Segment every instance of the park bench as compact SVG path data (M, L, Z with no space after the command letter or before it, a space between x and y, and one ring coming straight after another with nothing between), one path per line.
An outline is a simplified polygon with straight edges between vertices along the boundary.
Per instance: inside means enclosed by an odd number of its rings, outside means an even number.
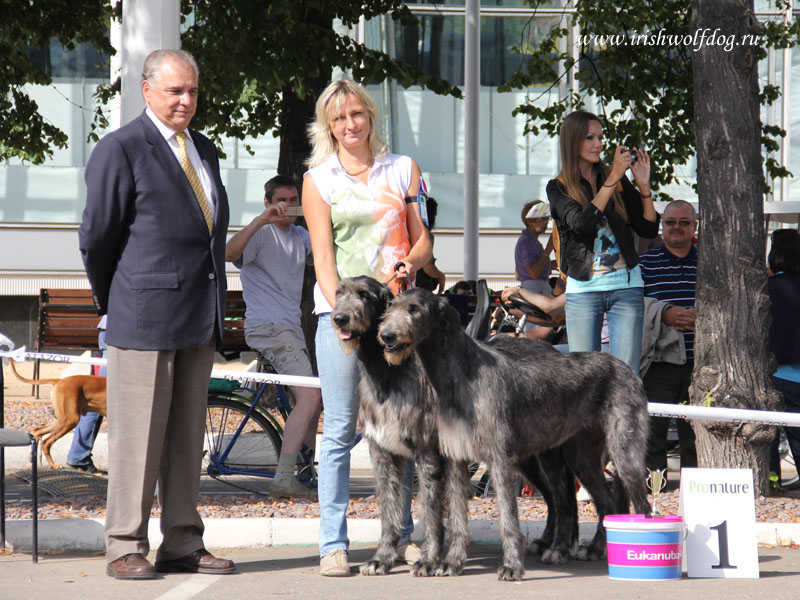
M37 331L34 347L37 352L49 352L55 350L83 351L90 350L95 351L99 350L97 325L99 321L90 289L59 289L45 288L40 290L39 301ZM244 336L245 304L240 290L228 290L226 294L226 316L224 324L223 342L219 351L228 360L237 357L240 352L248 350ZM34 380L39 378L40 360L36 360L34 366ZM34 392L38 398L38 386L34 386Z

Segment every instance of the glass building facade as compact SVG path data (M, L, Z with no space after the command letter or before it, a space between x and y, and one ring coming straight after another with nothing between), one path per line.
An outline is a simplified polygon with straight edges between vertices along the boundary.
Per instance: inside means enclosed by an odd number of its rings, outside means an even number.
M548 104L552 99L546 92L552 82L520 91L501 93L497 89L526 59L510 49L514 45L536 44L557 22L573 31L571 10L558 1L543 2L535 14L522 0L483 1L481 24L481 51L479 224L482 230L517 230L521 227L519 210L526 201L545 197L545 183L558 172L557 140L545 134L526 136L524 116L512 117L513 109L527 100ZM56 43L32 56L53 78L53 85L29 90L47 118L69 134L69 148L57 150L45 165L35 166L10 160L0 164L0 227L16 224L53 224L78 225L85 197L83 170L94 145L87 141L93 110L92 91L109 76L105 58L85 46L68 53ZM463 201L464 101L413 87L406 89L390 82L368 86L384 112L383 126L392 151L410 155L418 161L440 206L438 227L454 229L462 228ZM462 86L464 77L464 1L406 3L420 18L416 28L402 29L387 17L366 22L351 33L354 37ZM231 204L231 226L245 225L261 210L262 183L274 174L278 158L278 140L269 135L251 141L224 140L226 158L221 165ZM762 121L783 127L788 134L775 158L795 174L800 174L800 144L791 142L800 139L800 112L791 109L800 102L800 50L772 51L760 64L761 84L774 83L785 92L774 107L764 109ZM665 189L671 196L693 200L694 162L690 161L679 169L680 181ZM783 185L778 181L771 201L800 200L800 182L792 177ZM785 18L769 1L755 2L760 19ZM244 150L245 143L254 149L254 156ZM789 76L784 78L784 64L790 68ZM551 93L556 98L561 90L555 88ZM571 85L568 77L560 85Z

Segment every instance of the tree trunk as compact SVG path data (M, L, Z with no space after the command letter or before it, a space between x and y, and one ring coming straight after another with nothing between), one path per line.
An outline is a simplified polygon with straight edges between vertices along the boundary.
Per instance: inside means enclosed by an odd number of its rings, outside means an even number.
M723 45L705 45L693 55L695 133L697 145L697 176L700 213L695 360L691 398L692 405L779 410L783 399L770 384L770 358L766 349L770 303L766 294L765 235L763 212L764 175L762 167L757 45L741 44L726 52ZM776 431L773 426L705 421L694 421L699 464L704 467L753 468L756 488L763 496L769 494L768 467L769 445ZM741 43L745 34L758 35L761 27L755 17L751 0L693 0L691 31L717 31Z
M302 179L306 169L305 162L309 156L311 149L307 133L307 128L314 118L316 100L329 81L330 73L317 76L314 82L314 89L308 92L304 98L300 98L291 84L282 90L280 141L280 149L278 165L278 173L291 176L302 187ZM313 287L316 280L313 268L306 268L305 272L301 308L301 323L314 372L317 372L314 340L318 318L314 314ZM297 223L305 226L305 221L301 218Z

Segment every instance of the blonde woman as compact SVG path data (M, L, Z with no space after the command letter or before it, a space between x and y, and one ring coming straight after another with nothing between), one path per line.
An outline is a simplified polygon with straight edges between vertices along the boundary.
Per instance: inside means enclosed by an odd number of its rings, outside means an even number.
M567 277L565 313L571 351L599 351L603 318L607 315L610 351L639 373L643 316L643 285L633 233L651 239L658 234L658 217L653 204L650 188L650 159L647 153L635 148L617 147L611 168L602 163L603 135L600 119L585 111L575 111L565 118L560 131L561 173L546 186L551 211L560 239L560 269ZM632 171L637 188L624 176L628 168Z
M431 243L417 207L421 175L417 165L410 157L390 154L378 131L378 112L375 103L361 86L348 79L330 83L317 100L315 121L309 128L312 150L303 184L304 213L310 234L317 281L314 292L315 313L319 315L316 348L325 417L319 460L320 542L321 574L327 576L349 576L346 512L349 499L350 451L354 442L358 405L356 390L358 374L355 356L345 354L330 320L339 279L367 274L388 284L394 293L431 259ZM420 552L409 540L413 527L410 514L411 491L408 471L405 526L400 542L400 558L412 563ZM395 275L395 264L404 264Z

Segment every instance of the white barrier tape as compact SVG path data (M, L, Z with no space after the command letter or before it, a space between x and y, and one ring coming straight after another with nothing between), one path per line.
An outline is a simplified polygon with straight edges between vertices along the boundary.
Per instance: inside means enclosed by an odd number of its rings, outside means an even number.
M710 407L691 405L677 405L658 403L648 403L648 409L651 416L668 417L677 417L691 419L743 422L795 427L800 426L800 413L793 413L717 407Z
M212 370L211 377L239 381L246 385L251 382L277 384L293 386L320 388L319 378L315 377L299 376L241 371ZM12 359L16 362L22 362L35 359L66 363L73 363L106 366L108 361L104 358L76 356L37 352L27 352L24 346L10 351L0 351L0 357L7 357Z
M320 381L318 377L298 376L267 373L235 371L216 370L212 370L211 376L215 378L226 379L244 382L245 386L249 382L267 383L294 386L320 388Z
M677 405L658 403L648 403L648 409L651 416L707 420L758 423L779 426L800 426L800 413L794 413L686 405ZM253 382L320 388L319 378L311 377L240 371L212 370L211 377L239 381L246 383ZM106 366L106 359L102 358L75 356L36 352L26 352L24 346L15 350L7 351L0 351L0 357L8 357L18 362L37 359L66 363L79 363Z

